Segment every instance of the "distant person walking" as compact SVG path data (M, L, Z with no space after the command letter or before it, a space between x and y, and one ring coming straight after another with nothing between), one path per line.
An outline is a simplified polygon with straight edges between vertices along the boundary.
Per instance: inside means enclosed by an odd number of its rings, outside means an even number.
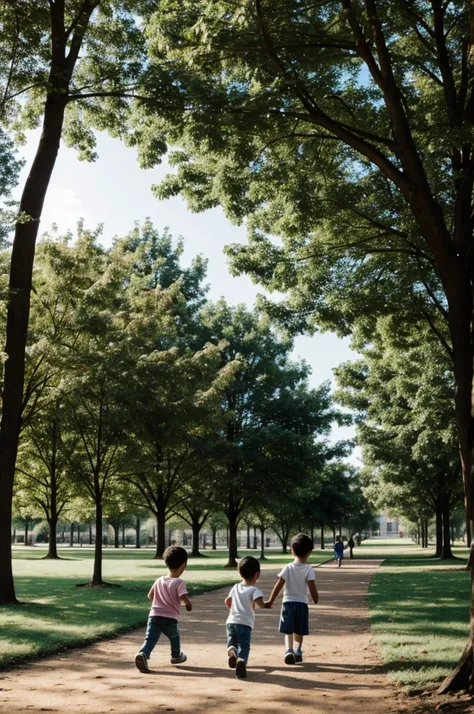
M354 555L353 554L353 550L355 546L355 543L352 536L351 536L349 540L347 545L348 545L350 552L350 559L353 559Z
M344 544L342 540L341 536L336 536L336 541L334 545L334 554L338 567L341 567L344 556Z

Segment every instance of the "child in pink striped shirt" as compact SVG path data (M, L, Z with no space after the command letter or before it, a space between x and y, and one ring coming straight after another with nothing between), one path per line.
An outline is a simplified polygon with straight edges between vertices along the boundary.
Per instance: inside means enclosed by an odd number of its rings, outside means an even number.
M185 662L187 658L181 651L179 627L180 604L184 603L187 611L192 611L192 604L188 596L186 585L180 577L186 568L187 562L187 553L185 549L178 546L171 546L164 552L164 560L168 570L168 574L157 579L148 593L148 598L152 601L144 643L135 657L135 663L140 672L149 672L148 660L162 633L170 640L171 648L171 664L179 664Z

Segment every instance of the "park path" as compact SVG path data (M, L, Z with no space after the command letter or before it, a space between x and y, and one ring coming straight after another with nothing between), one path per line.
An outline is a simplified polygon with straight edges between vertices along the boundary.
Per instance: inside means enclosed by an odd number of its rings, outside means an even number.
M283 637L278 632L279 607L269 610L258 610L246 680L238 680L227 666L224 624L227 612L223 601L228 588L194 598L194 611L182 615L182 646L189 660L176 668L169 664L169 643L160 641L150 662L152 671L149 675L140 674L133 664L134 656L142 641L144 628L107 641L20 667L0 675L0 713L21 714L46 711L73 714L147 714L173 711L179 714L206 712L213 714L252 712L267 714L290 711L308 714L387 714L400 711L395 694L381 670L379 657L370 636L367 606L368 582L381 561L346 561L340 570L331 563L316 569L320 603L310 608L310 635L304 644L305 660L304 665L288 666L283 663ZM264 570L259 583L265 594L269 594L278 570Z

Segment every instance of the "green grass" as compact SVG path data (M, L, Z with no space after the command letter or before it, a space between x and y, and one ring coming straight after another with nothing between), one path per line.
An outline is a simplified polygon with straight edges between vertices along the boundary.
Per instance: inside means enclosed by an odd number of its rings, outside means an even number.
M165 572L163 561L153 560L153 549L104 549L103 577L105 581L121 587L91 588L79 588L75 586L89 581L92 574L93 552L91 548L60 548L61 561L44 560L45 549L20 546L14 548L14 570L17 595L22 605L0 609L0 668L42 655L85 644L101 638L112 637L118 633L145 623L148 612L147 592L153 581ZM228 554L223 551L207 551L207 557L190 559L184 575L191 595L235 583L237 572L224 569ZM275 568L290 561L291 555L283 555L277 551L267 551L268 560L262 563L262 569ZM332 556L332 550L316 551L310 560L314 563L322 562ZM239 555L258 554L254 551L241 550Z
M456 560L442 561L433 558L431 550L427 552L407 542L390 545L385 542L368 541L358 552L359 557L385 557L383 565L371 579L369 605L373 632L390 678L406 690L414 692L432 688L450 672L457 662L464 648L469 631L470 585L470 575L465 569L468 552L466 548L458 546L454 548Z

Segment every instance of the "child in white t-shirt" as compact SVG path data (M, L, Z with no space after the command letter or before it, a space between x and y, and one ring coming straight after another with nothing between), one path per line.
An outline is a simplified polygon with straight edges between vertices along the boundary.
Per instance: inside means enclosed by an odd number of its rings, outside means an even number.
M283 568L279 575L279 579L275 585L267 605L271 607L280 592L284 587L284 594L280 622L280 633L285 634L285 663L290 665L303 662L302 642L304 636L309 634L308 599L308 590L314 603L318 602L319 598L315 582L314 570L307 562L314 547L312 539L307 535L300 533L291 540L291 551L294 556L294 561ZM294 649L294 639L297 644L297 650Z
M256 558L249 556L241 559L239 563L239 573L243 580L232 588L225 602L230 611L227 621L227 651L229 667L235 668L237 677L246 678L246 669L250 648L251 636L255 620L255 604L262 608L266 607L263 598L263 593L255 586L260 574L260 564Z

